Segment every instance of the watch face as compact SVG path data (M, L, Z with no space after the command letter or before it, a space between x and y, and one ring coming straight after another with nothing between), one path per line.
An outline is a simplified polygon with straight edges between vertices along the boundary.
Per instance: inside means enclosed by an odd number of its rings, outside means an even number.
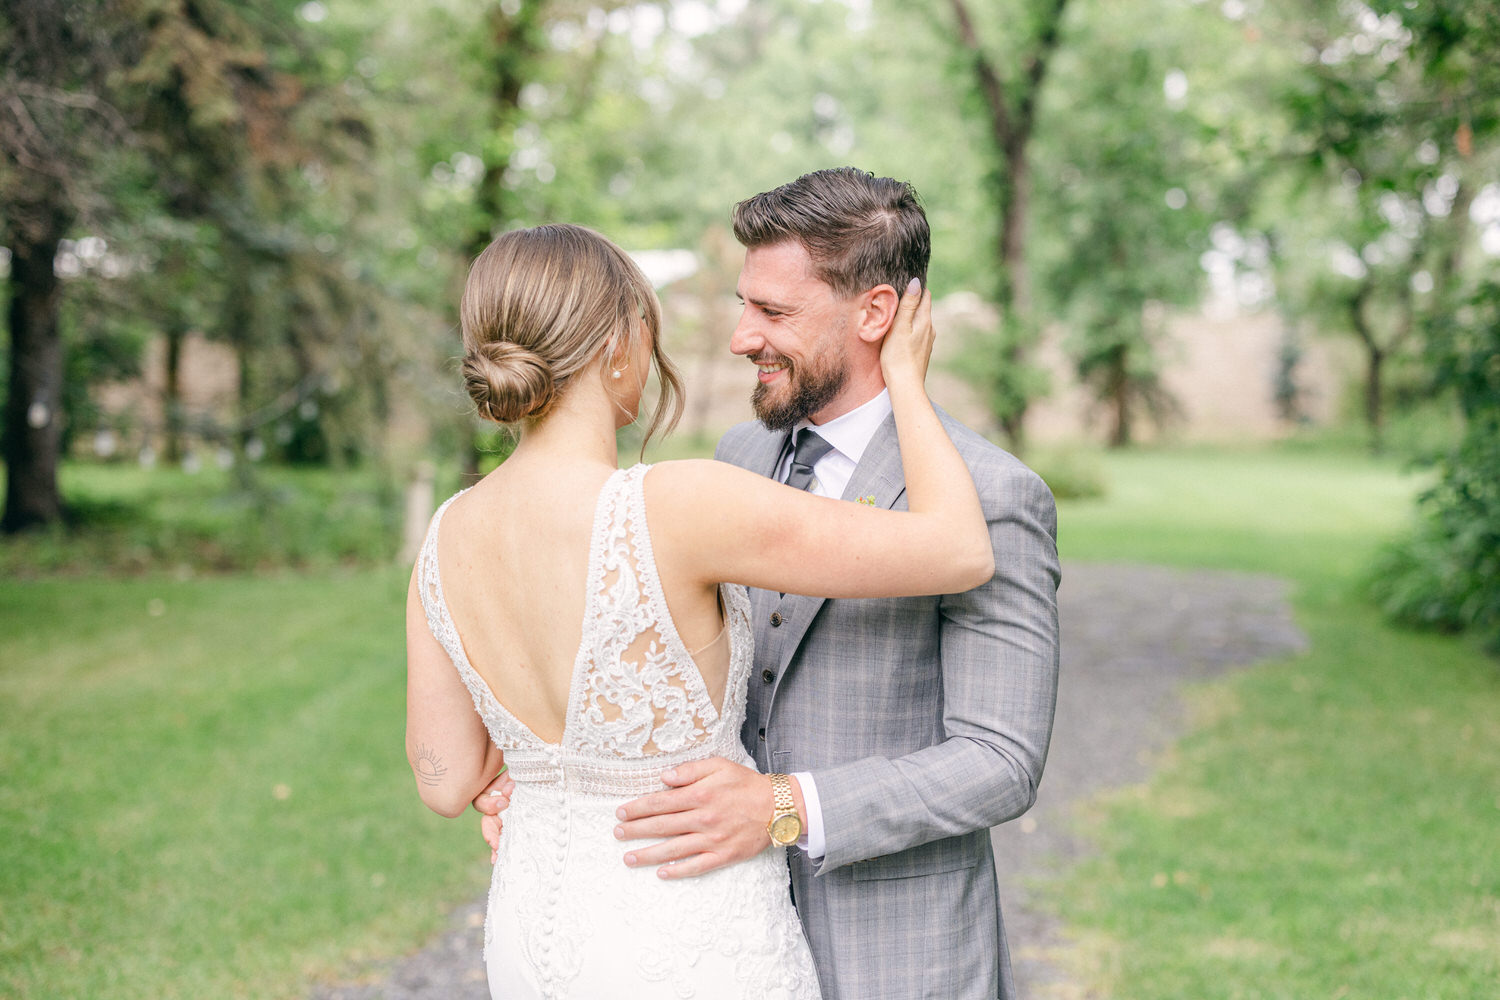
M801 832L801 824L797 815L793 813L775 818L770 827L770 835L772 842L780 846L786 846L795 843Z

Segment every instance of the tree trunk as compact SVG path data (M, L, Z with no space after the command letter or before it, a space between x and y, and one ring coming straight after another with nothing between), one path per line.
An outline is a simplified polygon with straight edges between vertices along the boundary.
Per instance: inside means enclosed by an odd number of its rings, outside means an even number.
M1383 365L1388 354L1376 338L1375 332L1365 312L1365 306L1373 291L1373 282L1368 277L1349 300L1350 321L1356 335L1365 347L1367 359L1367 371L1365 391L1365 416L1371 435L1371 449L1377 454L1383 450Z
M1025 254L1029 201L1029 159L1027 151L1027 135L1006 144L1003 152L1007 173L1006 190L1001 207L1000 263L1006 287L1001 305L1007 314L1024 318L1030 316L1031 298L1030 280Z
M1024 419L1026 410L1024 406L1013 411L1001 415L998 420L1002 432L1005 436L1009 450L1015 455L1019 457L1024 455L1025 447L1025 426ZM1007 363L1013 363L1013 359L1019 356L1019 352L1006 351Z
M486 157L485 170L477 191L477 201L482 218L467 240L467 259L472 260L489 245L496 230L508 224L509 207L504 178L510 165L513 132L520 117L520 93L530 77L531 64L545 41L540 29L546 0L521 0L514 14L507 14L504 3L493 6L488 15L491 66L494 76L491 90L490 127L493 153Z
M174 466L180 463L183 457L182 440L183 410L181 398L180 372L182 348L187 329L173 320L165 331L164 379L163 400L164 430L163 456L165 461Z
M475 485L483 478L481 468L482 454L479 447L479 439L475 431L472 419L466 416L460 424L465 444L461 452L460 485L465 488Z
M1383 365L1387 357L1382 350L1372 348L1368 351L1365 408L1366 420L1371 433L1371 448L1377 454L1383 451L1384 445Z
M9 393L4 420L3 450L7 471L5 507L0 529L9 533L58 521L63 513L57 479L62 427L61 398L63 356L59 324L61 289L54 267L57 248L68 224L64 212L52 211L41 234L20 234L12 247L9 319L11 338Z
M252 280L252 273L257 261L238 239L230 239L225 245L225 259L227 264L228 284L221 309L222 334L233 350L236 360L236 419L223 443L231 447L235 456L233 469L236 488L249 493L255 485L250 462L246 460L246 448L255 429L250 426L255 404L254 365L254 343L257 338L257 306Z
M1131 397L1128 373L1128 354L1122 346L1112 362L1110 378L1112 385L1112 403L1114 411L1114 425L1109 444L1112 449L1122 449L1128 447L1132 440L1131 413Z
M1000 321L1008 327L1004 332L1002 362L1009 369L1018 371L1026 365L1031 344L1030 327L1030 288L1025 253L1029 174L1029 163L1024 139L1007 143L1003 150L1007 173L1001 199L1001 226L999 252L1000 289L999 294ZM1002 415L999 422L1012 452L1020 456L1025 451L1025 423L1030 400L1019 397L1011 411Z

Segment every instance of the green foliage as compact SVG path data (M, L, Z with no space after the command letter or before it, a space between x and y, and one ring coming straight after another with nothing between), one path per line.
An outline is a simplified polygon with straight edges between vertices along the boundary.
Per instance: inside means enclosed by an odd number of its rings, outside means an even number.
M1378 563L1371 585L1377 600L1390 616L1412 624L1449 630L1471 629L1487 638L1490 650L1500 655L1500 285L1492 282L1483 286L1471 302L1431 335L1430 346L1436 390L1454 392L1466 419L1461 443L1438 462L1440 482L1419 499L1417 525L1408 537L1390 548Z
M1441 0L1418 4L1383 0L1366 4L1268 2L1246 19L1263 40L1259 58L1219 82L1254 104L1263 125L1264 167L1246 176L1252 191L1242 220L1268 237L1278 299L1305 324L1353 336L1365 356L1363 409L1373 447L1382 447L1387 408L1402 401L1387 383L1401 375L1389 369L1422 357L1422 332L1450 316L1484 271L1469 207L1500 161L1500 79L1491 55L1500 40L1500 14L1494 4Z
M1038 330L1023 325L1016 317L1009 322L998 322L992 329L979 331L968 339L958 370L982 392L989 411L1003 428L1008 421L1017 429L1031 403L1046 396L1052 390L1049 374L1028 358L1039 338ZM1011 439L1008 443L1014 451L1021 451L1025 440Z
M1170 356L1163 338L1164 306L1192 305L1200 294L1202 272L1198 264L1217 205L1213 171L1202 162L1201 143L1211 134L1192 110L1186 66L1194 48L1221 28L1201 12L1186 12L1168 27L1156 22L1154 13L1134 5L1091 3L1079 9L1058 59L1044 111L1047 128L1038 136L1038 160L1045 164L1047 180L1037 191L1039 240L1033 252L1050 310L1068 327L1067 348L1079 377L1109 416L1109 442L1116 447L1131 443L1135 422L1143 416L1162 426L1178 415L1177 405L1160 383L1160 371ZM1182 88L1164 99L1164 81Z

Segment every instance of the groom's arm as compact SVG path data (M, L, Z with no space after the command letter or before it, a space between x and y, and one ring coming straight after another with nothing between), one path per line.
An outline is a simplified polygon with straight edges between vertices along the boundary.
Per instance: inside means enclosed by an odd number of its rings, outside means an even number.
M972 467L986 512L995 554L996 572L987 585L941 599L941 657L944 698L944 741L898 758L867 758L813 772L821 809L825 852L815 863L818 873L852 862L894 853L931 841L997 825L1022 814L1034 802L1050 739L1056 696L1059 645L1056 591L1060 573L1056 549L1056 514L1052 496L1036 474L998 453L982 455Z

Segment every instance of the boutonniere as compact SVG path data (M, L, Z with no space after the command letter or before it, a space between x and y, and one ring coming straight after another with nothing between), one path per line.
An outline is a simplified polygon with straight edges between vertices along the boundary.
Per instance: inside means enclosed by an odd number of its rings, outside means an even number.
M875 495L871 494L858 498L857 502L865 506L875 507L877 503Z

